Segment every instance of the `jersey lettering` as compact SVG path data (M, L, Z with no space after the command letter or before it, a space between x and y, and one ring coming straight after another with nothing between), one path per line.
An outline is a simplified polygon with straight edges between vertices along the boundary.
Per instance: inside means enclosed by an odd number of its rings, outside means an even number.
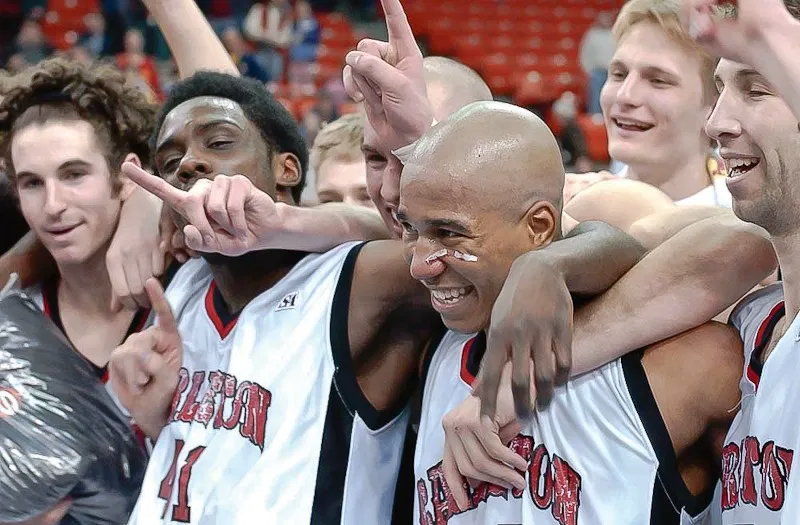
M211 423L213 430L221 429L232 430L238 428L240 435L263 451L265 445L266 427L272 395L270 391L251 381L238 381L236 377L221 371L210 372L206 379L206 372L200 371L192 375L191 388L184 398L183 393L187 390L189 373L186 369L181 369L179 384L173 404L171 421L188 423L197 422L206 427ZM201 395L204 383L207 387Z
M544 511L549 508L558 525L578 525L578 511L580 504L581 476L561 457L553 455L552 460L545 446L540 444L534 448L533 437L520 434L513 439L508 447L528 461L529 490L535 505ZM441 461L427 470L427 481L420 478L417 482L417 494L419 505L419 525L446 525L453 516L474 510L491 498L518 499L522 497L522 491L513 488L510 495L508 489L487 483L482 483L473 489L465 484L465 489L469 498L469 508L460 511L445 480Z
M199 459L206 447L198 446L187 454L178 476L177 504L173 506L171 515L172 521L187 523L191 521L191 510L188 500L188 488L192 473L192 469ZM184 440L175 439L174 454L170 468L161 483L158 497L166 501L161 517L164 518L171 504L177 469L178 459L185 445Z
M723 450L722 494L721 503L723 512L745 505L758 506L759 502L770 511L777 512L783 508L793 459L793 450L775 445L774 441L769 441L761 445L755 436L746 436L739 445L732 443L727 444Z

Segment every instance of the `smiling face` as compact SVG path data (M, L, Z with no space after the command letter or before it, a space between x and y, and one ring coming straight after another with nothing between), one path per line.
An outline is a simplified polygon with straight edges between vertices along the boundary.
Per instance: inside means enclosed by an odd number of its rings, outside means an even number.
M51 122L41 125L30 125L16 132L11 145L11 157L14 167L16 186L22 213L31 228L60 266L82 264L96 257L103 257L117 225L121 204L121 195L114 191L111 172L91 123L76 120ZM128 191L130 183L125 183L123 194Z
M620 40L608 71L608 79L601 92L601 104L609 139L609 152L612 158L632 166L654 164L667 165L692 153L706 150L709 143L702 128L711 109L706 100L701 74L704 66L702 57L671 37L654 22L643 21L631 26ZM646 181L657 185L666 181Z
M465 333L475 332L488 327L492 308L515 258L532 248L524 221L511 221L502 206L491 206L481 193L465 189L455 190L448 177L439 175L434 165L427 169L418 166L409 166L404 170L401 205L398 216L404 227L403 241L412 276L430 289L432 305L448 328ZM477 261L467 261L453 257L446 257L429 263L428 258L443 249L452 250L475 256Z
M462 332L474 332L488 328L492 309L513 261L525 252L547 245L556 235L560 213L557 204L563 190L563 167L557 143L544 123L527 111L505 104L487 102L467 106L424 136L403 171L400 206L397 215L403 227L403 241L411 275L430 290L432 304L448 328ZM452 256L431 258L444 250L452 255L455 251L474 256L474 261Z
M773 236L785 235L800 230L800 189L796 181L800 171L800 134L797 121L789 107L770 84L757 72L748 66L723 59L718 65L715 76L719 97L706 126L709 136L718 141L721 155L728 167L727 184L733 198L733 210L739 218L763 227Z

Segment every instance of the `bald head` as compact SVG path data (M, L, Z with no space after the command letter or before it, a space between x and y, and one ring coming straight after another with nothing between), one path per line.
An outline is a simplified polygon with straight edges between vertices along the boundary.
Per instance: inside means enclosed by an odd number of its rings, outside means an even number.
M524 109L498 102L477 102L463 108L431 129L418 143L402 174L397 218L403 226L403 237L412 277L439 291L433 295L432 302L448 328L466 333L487 329L493 307L515 259L524 253L543 247L558 238L560 230L560 205L564 174L559 148L551 132L539 118ZM448 290L457 300L440 301L442 290ZM455 251L472 256L468 261L455 256Z
M434 115L437 121L444 119L463 107L474 102L494 100L491 91L480 75L470 68L452 59L434 56L423 59L423 65L428 97L434 111Z
M549 202L560 212L564 180L564 170L559 147L552 133L543 121L531 112L509 104L498 102L476 102L466 106L430 130L419 142L403 173L402 186L422 173L429 182L441 177L437 182L454 188L469 189L467 193L479 196L490 206L501 205L512 214L523 213L536 201L544 200ZM423 170L415 169L423 166L428 168Z

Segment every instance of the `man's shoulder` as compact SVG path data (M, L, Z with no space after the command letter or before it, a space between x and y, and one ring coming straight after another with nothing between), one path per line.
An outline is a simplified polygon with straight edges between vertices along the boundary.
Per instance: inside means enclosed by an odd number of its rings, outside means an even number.
M740 301L731 312L727 323L743 333L753 321L760 323L771 311L781 306L784 300L783 287L782 282L777 282L770 285L751 292L742 299Z

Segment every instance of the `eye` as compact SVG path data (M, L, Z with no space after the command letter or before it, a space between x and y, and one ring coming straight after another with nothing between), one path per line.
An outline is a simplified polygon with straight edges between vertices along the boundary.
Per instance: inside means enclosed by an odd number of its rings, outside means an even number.
M169 173L173 172L177 169L179 158L177 157L170 157L162 161L159 171L163 173Z
M66 174L65 178L69 180L76 180L86 175L86 173L82 171L71 171Z
M624 79L626 75L624 71L620 70L613 70L609 72L609 76L614 80L620 81Z
M403 229L403 237L404 239L408 238L412 239L418 237L418 231L412 226L406 222L402 222L401 225Z
M767 96L771 95L770 94L764 91L762 91L758 89L752 89L748 90L747 95L752 98L759 98Z
M387 161L386 157L376 154L370 154L366 156L366 162L372 164L385 164Z
M223 139L214 139L209 142L208 147L212 149L220 149L225 147L231 144L232 142L231 140Z
M41 186L43 182L39 179L29 177L19 182L20 188L25 189L33 189Z
M446 239L450 239L462 236L461 234L453 231L441 229L437 231L437 237Z

